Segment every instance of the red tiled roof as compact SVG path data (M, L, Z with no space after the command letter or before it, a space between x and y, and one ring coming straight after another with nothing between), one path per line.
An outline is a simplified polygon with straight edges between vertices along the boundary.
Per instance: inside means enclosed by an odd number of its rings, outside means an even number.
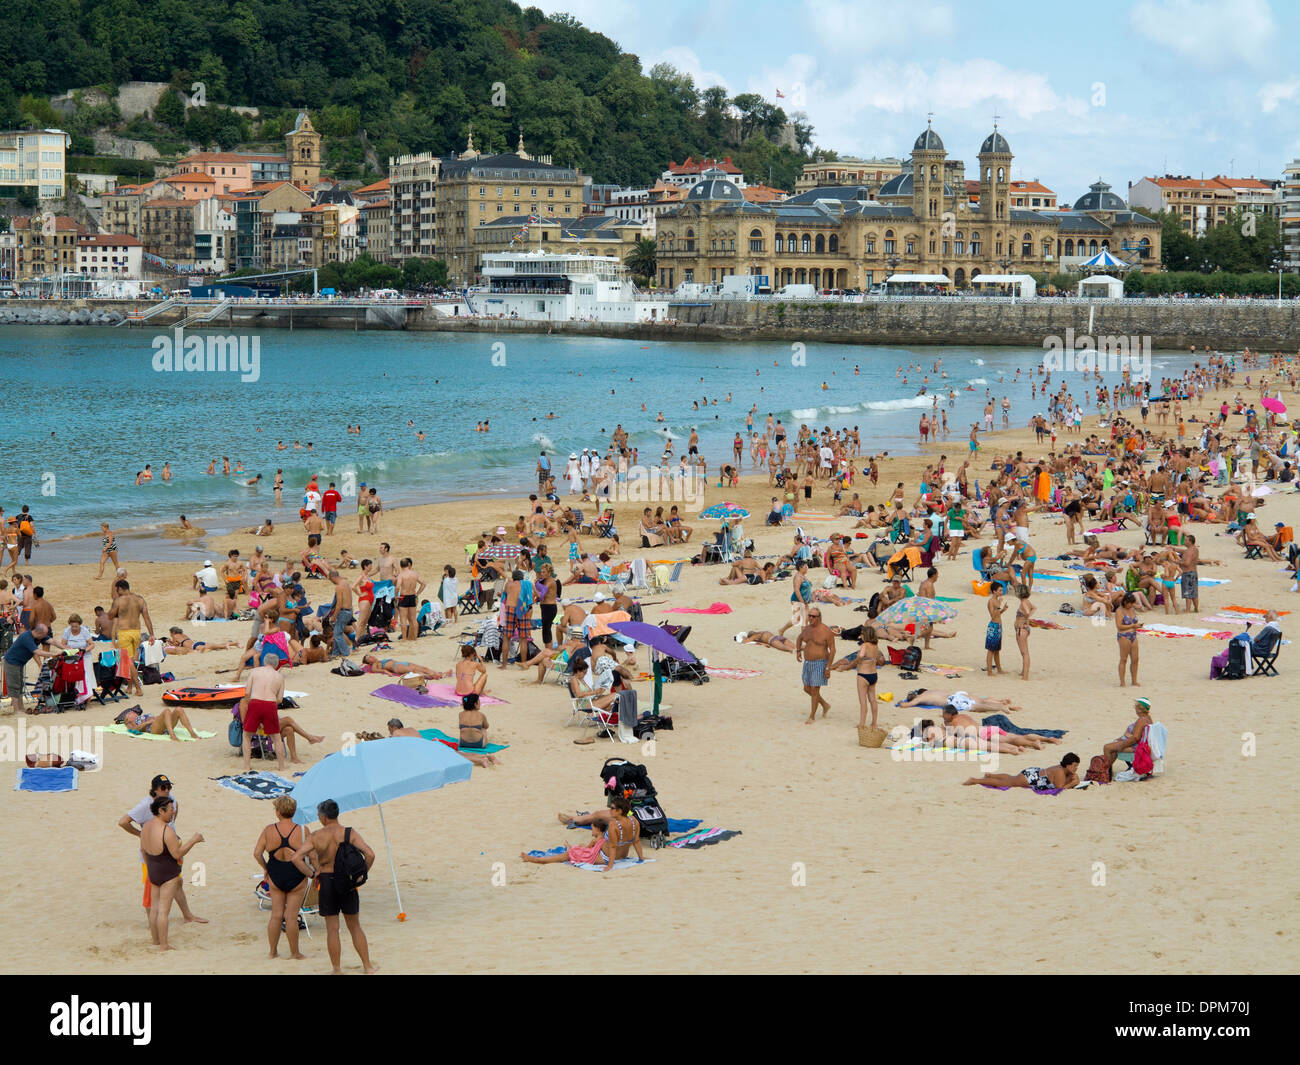
M78 241L78 246L123 246L127 247L142 246L141 242L133 236L122 234L93 234L80 237Z
M741 174L741 169L735 166L729 155L722 160L708 159L695 160L690 156L681 165L671 161L668 169L672 174L698 174L707 169L716 168L728 173Z

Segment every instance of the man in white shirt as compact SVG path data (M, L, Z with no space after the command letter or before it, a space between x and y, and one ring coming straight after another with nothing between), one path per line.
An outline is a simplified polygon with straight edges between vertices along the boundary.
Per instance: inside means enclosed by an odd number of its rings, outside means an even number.
M579 473L582 481L583 491L588 492L591 486L592 472L592 459L588 448L583 448L581 456L579 460Z
M309 489L305 494L304 503L304 509L309 512L318 512L321 504L321 495L318 491Z
M201 593L209 593L217 591L219 587L219 576L211 560L205 560L204 568L194 573L193 587Z

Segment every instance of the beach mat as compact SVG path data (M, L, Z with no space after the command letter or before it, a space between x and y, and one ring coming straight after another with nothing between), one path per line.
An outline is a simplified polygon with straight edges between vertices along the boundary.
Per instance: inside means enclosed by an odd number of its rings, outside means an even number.
M762 671L739 668L705 666L708 676L726 679L748 679L761 676Z
M446 744L453 747L459 751L459 741L457 737L450 736L438 729L431 728L419 730L420 735L425 739ZM483 754L494 753L509 748L508 744L488 743L481 747L466 748L466 752Z
M166 733L156 734L145 732L139 733L130 731L124 724L114 724L96 726L97 730L117 734L148 740L171 742L170 738ZM183 742L190 742L193 738L183 726L177 726L175 731L178 738ZM212 738L217 733L198 730L198 739Z
M69 766L54 768L35 768L23 766L17 768L14 791L43 792L56 792L73 791L78 789L78 772L75 767Z
M395 683L382 686L371 692L373 696L414 709L445 708L461 706L460 697L455 697L454 701L445 697L422 693Z
M613 869L621 869L651 863L654 859L639 860L632 857L615 860ZM532 857L550 857L565 853L568 848L564 846L559 846L546 850L534 850L527 853ZM599 864L593 863L578 863L566 862L567 866L590 871L601 871L604 867L603 863Z
M733 610L728 604L721 602L715 602L706 608L675 607L666 609L660 612L667 614L672 613L698 615L717 615L730 614Z
M227 775L211 778L225 788L256 799L271 799L288 794L293 790L294 782L269 771L258 771L245 774Z
M1156 623L1152 623L1140 627L1138 631L1142 634L1154 635L1166 638L1188 638L1197 637L1205 639L1226 640L1231 638L1234 634L1230 632Z

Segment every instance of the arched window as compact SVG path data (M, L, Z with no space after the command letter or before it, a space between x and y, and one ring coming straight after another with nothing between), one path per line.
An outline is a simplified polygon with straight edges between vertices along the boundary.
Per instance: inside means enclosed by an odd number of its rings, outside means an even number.
M801 250L804 254L810 252L811 248L811 238L809 234L803 233L801 239Z
M685 250L690 253L695 251L695 236L693 228L688 228L685 235L686 248Z
M776 253L782 253L784 249L783 235L780 233L776 233L774 237L774 248Z
M1089 243L1089 255L1095 255L1099 252L1097 241L1093 238Z
M749 237L749 251L761 253L764 249L763 246L762 231L756 228L751 230Z
M997 171L997 181L1000 183L1004 182L1005 177L1005 170L1003 167L999 167Z
M837 235L830 235L828 243L828 250L832 253L837 253L839 250L839 243Z
M979 231L972 231L970 246L970 254L973 256L979 256L981 253L981 240Z
M816 235L815 242L815 251L817 254L821 254L825 252L825 239L824 235L820 233Z
M965 255L965 244L963 231L958 230L955 234L954 239L954 255Z
M893 230L885 230L884 239L884 244L883 251L885 255L891 255L895 253L896 247L896 243Z
M1149 238L1143 237L1139 243L1139 257L1146 260L1149 256L1151 251L1151 247Z
M1022 242L1021 254L1023 258L1031 258L1033 254L1032 239L1032 234L1027 232L1023 235Z
M938 180L938 169L937 165L933 164L931 165L930 180Z
M1066 256L1074 256L1074 243L1072 239L1065 239L1064 254Z

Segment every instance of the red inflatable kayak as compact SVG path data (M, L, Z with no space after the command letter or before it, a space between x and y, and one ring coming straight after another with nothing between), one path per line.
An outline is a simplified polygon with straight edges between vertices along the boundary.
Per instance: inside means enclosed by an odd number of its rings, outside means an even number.
M247 693L247 688L241 685L232 687L210 688L187 687L163 691L162 701L169 705L229 707L241 700Z

